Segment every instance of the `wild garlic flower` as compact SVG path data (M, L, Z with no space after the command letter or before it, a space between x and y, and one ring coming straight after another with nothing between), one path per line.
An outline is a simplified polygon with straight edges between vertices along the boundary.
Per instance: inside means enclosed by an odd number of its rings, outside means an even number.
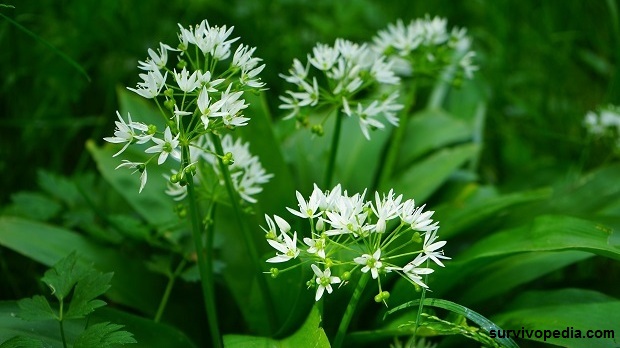
M267 263L283 263L298 259L303 261L296 266L310 265L314 275L307 285L316 288L315 301L321 299L325 292L332 293L332 284L338 283L344 285L353 273L367 273L379 283L379 294L376 298L377 302L385 302L390 293L382 290L382 279L387 273L396 272L416 287L427 288L426 277L434 271L428 264L434 263L441 267L445 266L440 259L449 259L441 250L447 242L438 240L438 223L432 220L433 211L424 211L424 206L416 206L414 199L403 200L403 195L396 195L392 189L385 195L375 193L374 200L365 200L365 192L350 195L338 185L331 190L323 191L315 185L310 197L305 198L300 192L296 192L298 204L297 209L287 208L292 215L309 221L309 227L304 231L292 231L290 223L275 214L273 218L266 215L267 228L263 228L267 241L275 251L275 256L268 258ZM274 277L281 271L273 267L271 272ZM285 270L297 267L293 265Z
M451 65L457 59L456 65L457 69L455 77L458 81L463 77L471 79L478 67L473 64L472 59L476 53L470 50L471 42L465 29L453 28L450 32L447 27L447 20L439 17L431 18L427 15L424 19L412 20L407 26L400 20L393 24L389 24L387 28L378 32L374 38L372 48L376 51L387 56L389 62L393 64L399 76L436 76L445 68Z
M610 104L600 108L596 111L589 111L585 116L583 122L584 126L590 134L597 138L607 138L615 141L615 146L617 150L620 150L620 107L615 105Z
M156 126L133 121L129 114L126 122L119 113L114 136L104 138L105 141L124 145L114 156L121 154L132 144L148 144L140 150L152 156L141 164L142 177L140 192L146 183L146 166L154 162L162 166L172 158L179 166L170 177L167 192L178 199L184 196L188 176L193 176L195 181L201 180L194 175L198 167L189 165L203 159L218 173L217 158L226 154L216 154L212 144L204 142L207 136L217 136L231 129L247 125L250 119L243 114L248 105L243 97L245 93L263 90L265 85L258 76L265 66L260 58L254 56L256 48L236 43L240 39L231 36L234 27L212 26L205 20L193 27L185 28L179 24L178 43L175 47L160 42L158 50L148 49L148 59L138 62L140 82L133 88L128 89L145 98L152 99L161 111L165 127L162 133ZM230 152L235 161L231 168L234 184L242 199L248 202L257 202L253 196L262 191L261 186L273 176L265 172L257 158L249 154L248 145L233 141L231 136L223 136L224 152ZM181 150L188 147L192 150Z
M285 120L296 117L300 124L307 124L309 109L316 107L335 107L348 116L358 117L361 130L366 138L370 139L369 130L386 127L379 117L396 126L399 120L393 115L403 107L398 101L398 92L396 88L400 81L392 69L392 63L388 62L385 56L374 51L366 44L358 44L342 39L337 39L334 45L318 44L308 56L305 64L296 58L287 75L281 74L282 79L296 86L279 98L282 102L279 108L288 111ZM325 120L311 129L321 135L323 125ZM362 98L361 96L370 94L370 98Z

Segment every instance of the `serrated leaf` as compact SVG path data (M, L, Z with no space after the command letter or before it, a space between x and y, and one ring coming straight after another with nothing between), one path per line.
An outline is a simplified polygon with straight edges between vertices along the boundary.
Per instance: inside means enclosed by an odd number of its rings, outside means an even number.
M57 320L56 314L45 297L38 295L31 298L23 299L18 302L21 311L19 315L22 319L31 321L42 320Z
M111 347L115 345L120 345L137 343L132 334L126 331L120 331L125 326L106 322L95 324L86 329L76 340L74 344L74 348L87 348L98 347L102 348Z
M44 348L43 340L38 339L34 338L25 336L16 336L0 344L0 348Z
M12 204L7 209L6 213L12 215L24 217L39 221L46 221L56 216L63 207L57 202L43 194L36 192L19 192L11 195Z
M48 285L52 291L52 294L61 301L68 295L73 287L77 282L81 278L88 272L89 267L78 261L75 251L60 260L50 269L46 271L42 281Z
M91 271L81 279L76 284L73 296L70 303L69 309L65 315L66 319L81 318L95 310L95 309L107 305L104 301L94 299L97 297L104 294L110 287L110 282L114 273L108 273L104 274L95 271Z

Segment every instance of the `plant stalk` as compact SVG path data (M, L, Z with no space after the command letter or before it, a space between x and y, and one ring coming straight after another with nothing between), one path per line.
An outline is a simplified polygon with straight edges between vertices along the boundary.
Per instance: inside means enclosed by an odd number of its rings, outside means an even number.
M335 169L335 163L337 155L341 130L342 121L343 115L337 111L336 116L334 131L330 148L330 152L327 166L325 174L325 187L327 188L331 187L333 177Z
M361 277L348 304L342 319L338 328L337 334L334 341L332 348L340 348L342 345L348 328L362 293L368 281L369 277L369 273L364 273Z
M214 278L212 262L212 250L204 248L202 237L202 231L200 217L194 187L193 177L188 173L188 179L187 190L188 196L189 210L192 227L192 235L196 250L199 271L201 282L205 308L209 325L209 328L212 338L213 347L219 348L223 346L222 338L220 332L215 298L214 283ZM189 164L189 145L182 146L184 167Z
M236 219L242 233L243 239L250 258L255 268L256 274L258 274L258 285L266 308L265 309L268 319L266 323L270 333L276 325L274 306L266 280L263 274L263 269L261 266L259 253L250 231L244 222L245 220L239 203L237 194L232 181L230 172L227 165L223 162L221 157L218 157L219 165L232 206L235 214ZM224 155L220 137L212 133L211 139L217 154Z
M158 307L158 309L154 318L154 322L158 322L160 321L168 301L172 290L175 283L176 279L185 266L186 265L186 261L184 258L179 264L173 273L168 275L168 282L165 289L162 299Z

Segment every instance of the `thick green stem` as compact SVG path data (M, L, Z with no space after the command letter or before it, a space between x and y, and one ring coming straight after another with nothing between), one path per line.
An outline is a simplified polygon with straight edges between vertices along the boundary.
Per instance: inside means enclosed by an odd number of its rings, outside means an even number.
M218 158L219 165L232 206L235 214L236 219L241 231L245 245L256 271L259 289L265 305L265 311L268 318L266 323L270 332L276 325L274 306L266 280L263 274L263 269L261 266L259 253L250 230L249 230L244 222L245 220L239 202L239 198L234 187L228 167L223 161L221 157ZM224 155L221 139L216 134L212 134L211 139L217 154Z
M327 166L325 174L325 180L324 184L326 188L331 187L333 177L335 169L335 163L337 155L339 145L339 141L341 130L342 120L343 116L340 112L336 112L336 116L334 132L332 136L332 142L330 148L330 152Z
M400 114L398 127L394 128L393 135L390 141L388 150L383 162L378 166L373 189L371 192L386 189L386 186L391 178L399 156L400 148L406 132L408 119L415 103L415 86L412 84L408 90L407 100L404 108Z
M369 277L369 273L364 273L361 277L348 304L342 319L338 328L337 334L333 343L332 348L340 348L344 340L347 331L362 293L368 281Z
M183 259L179 264L174 272L168 276L168 282L157 311L154 319L155 323L160 321L168 301L176 279L185 266L187 260Z
M199 272L202 286L204 302L210 331L212 338L213 347L222 347L223 343L220 333L216 307L214 284L214 278L212 262L212 250L209 249L205 250L203 243L202 234L201 221L198 209L197 198L194 189L194 184L193 179L188 172L187 187L189 210L192 228L192 236L196 250ZM182 146L184 166L185 168L189 163L189 146Z
M423 287L418 310L416 318L415 326L414 327L413 340L415 341L417 334L417 330L419 326L420 322L421 315L423 310L424 303L426 292L426 288ZM424 284L428 284L428 274L426 274L424 278ZM429 265L429 262L427 259L426 265L427 269Z

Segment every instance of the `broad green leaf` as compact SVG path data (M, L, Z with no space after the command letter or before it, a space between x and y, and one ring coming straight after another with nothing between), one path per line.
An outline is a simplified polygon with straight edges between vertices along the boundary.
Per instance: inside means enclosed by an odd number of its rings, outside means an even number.
M177 348L192 348L196 346L188 339L186 335L177 329L162 323L156 323L151 320L111 308L100 308L89 316L88 325L92 325L103 322L112 322L119 325L123 325L125 330L132 333L134 338L138 343L130 346L137 348L141 347L148 348L160 347L165 348L173 347ZM0 302L0 343L17 336L21 336L38 339L44 342L44 347L62 348L61 338L57 321L26 321L18 317L19 308L16 301ZM82 333L87 325L86 318L76 320L69 320L64 323L68 343L73 343L78 336Z
M106 292L110 287L110 282L114 274L110 273L103 274L94 270L90 272L77 282L73 295L70 302L69 309L64 316L68 319L81 318L92 312L97 308L104 306L106 303L101 300L97 300L96 297L100 296Z
M66 296L67 297L74 285L89 272L89 267L83 263L79 262L75 252L71 252L70 254L60 260L50 269L46 271L42 281L49 286L52 291L52 294L62 302Z
M598 223L565 216L542 216L535 219L531 225L496 233L482 240L466 250L459 258L460 263L472 260L520 252L533 251L581 250L620 260L620 245L614 245L610 243L614 231Z
M479 149L478 145L470 144L464 144L452 148L440 150L417 162L394 179L393 185L394 191L404 193L409 197L413 197L416 201L423 202L451 176L455 171L476 154Z
M300 329L290 336L281 340L276 340L271 338L236 335L224 335L224 346L227 348L284 348L311 347L315 348L330 347L328 339L323 330L320 326L321 318L317 309L313 308L306 320Z
M19 316L20 317L26 320L32 321L43 320L57 320L57 316L55 311L51 307L49 303L45 297L38 295L33 296L35 297L22 299L18 303L20 309Z
M472 137L472 129L463 121L453 117L445 111L440 109L426 109L413 115L407 122L407 135L404 139L400 147L399 156L397 167L402 169L406 168L417 159L430 152L455 143L470 140Z
M67 178L44 170L39 170L37 173L37 182L40 188L53 197L62 201L69 206L73 206L82 199L81 195L77 188L75 183Z
M578 348L603 347L613 348L618 347L618 338L584 338L588 330L613 330L616 336L620 330L620 300L605 295L591 290L571 289L563 289L561 290L539 291L526 292L514 300L505 312L492 318L504 329L523 330L519 335L519 337L561 346ZM524 330L540 330L541 337L537 337L534 333L530 339ZM544 337L546 331L547 336L553 335L553 330L558 330L558 337ZM578 330L582 338L576 338Z
M23 336L17 336L4 342L0 344L0 348L43 348L45 347L42 341L39 339Z
M114 271L115 275L112 281L112 287L105 295L113 301L140 310L146 313L154 313L164 289L163 279L149 272L144 265L142 260L129 258L117 249L104 247L92 241L77 233L61 228L17 218L7 217L0 217L0 245L11 249L47 266L51 266L59 260L74 251L86 261L94 263L96 268L103 271Z
M519 285L529 282L549 273L580 261L593 257L595 255L588 252L567 250L559 252L538 252L524 253L503 258L481 268L467 277L477 280L469 286L464 288L460 296L466 304L477 303L494 296L498 296Z
M520 192L484 199L480 199L471 203L458 201L448 203L437 208L434 216L441 222L441 228L440 233L442 238L447 239L485 222L507 209L519 204L539 201L548 198L551 194L551 189L540 189L538 190Z
M74 348L84 348L99 347L104 348L128 344L137 343L132 334L126 331L121 330L124 325L113 324L106 322L90 325L76 340L74 344Z

